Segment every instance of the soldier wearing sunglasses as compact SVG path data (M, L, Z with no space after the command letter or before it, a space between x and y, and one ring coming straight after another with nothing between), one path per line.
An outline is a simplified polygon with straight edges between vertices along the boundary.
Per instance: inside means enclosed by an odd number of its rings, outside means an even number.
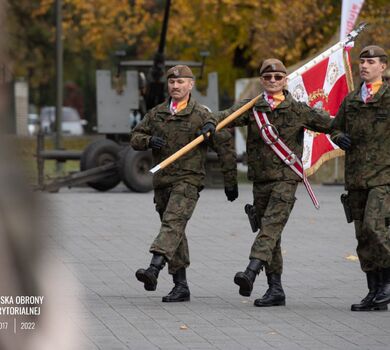
M240 295L250 297L256 276L265 268L269 288L261 298L255 300L254 305L260 307L285 305L285 294L282 287L281 280L283 265L281 250L281 234L287 222L294 205L297 186L301 179L288 165L302 158L304 127L316 132L329 133L331 129L331 119L326 112L314 109L303 103L295 101L292 96L286 89L287 79L285 66L280 60L271 58L264 61L260 68L260 83L264 88L264 92L255 105L253 109L246 112L233 121L232 126L247 126L248 179L253 182L253 201L259 230L251 249L247 268L242 272L237 272L234 278L234 283L238 285ZM290 151L288 156L289 160L279 158L263 137L264 130L259 125L257 117L264 113L268 120L267 127L280 139L287 145ZM247 100L237 103L228 109L214 114L203 126L202 132L205 136L209 132L213 134L216 124L248 102Z

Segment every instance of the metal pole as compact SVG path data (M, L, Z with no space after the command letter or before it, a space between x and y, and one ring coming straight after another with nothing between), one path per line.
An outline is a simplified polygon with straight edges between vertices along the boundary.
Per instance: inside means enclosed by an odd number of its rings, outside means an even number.
M63 93L63 54L62 31L62 0L56 0L56 106L55 123L56 127L55 138L55 149L62 149L62 129L61 125L62 117Z
M171 0L166 0L165 10L164 15L162 28L160 36L160 40L158 49L158 53L163 54L165 49L167 32L168 26L169 16L170 10Z

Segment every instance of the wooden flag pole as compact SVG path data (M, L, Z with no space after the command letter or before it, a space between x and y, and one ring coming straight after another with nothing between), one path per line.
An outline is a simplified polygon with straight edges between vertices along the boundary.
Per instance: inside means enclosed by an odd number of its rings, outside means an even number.
M321 54L317 56L299 69L288 76L288 79L293 80L296 76L301 75L321 61L329 56L338 50L342 48L348 43L355 40L357 36L363 29L366 25L365 23L361 23L358 28L350 33L347 38L339 42ZM150 172L153 174L157 173L159 170L163 169L191 150L204 141L204 136L200 135L195 139L163 161L151 169ZM216 131L220 130L246 111L255 105L256 101L260 98L261 95L258 95L246 104L241 107L223 120L216 126Z
M200 135L195 139L163 161L151 169L150 172L153 174L166 167L191 150L204 141L204 136ZM217 131L223 128L243 113L252 107L253 107L256 102L261 95L253 98L253 99L223 120L216 126L216 131Z

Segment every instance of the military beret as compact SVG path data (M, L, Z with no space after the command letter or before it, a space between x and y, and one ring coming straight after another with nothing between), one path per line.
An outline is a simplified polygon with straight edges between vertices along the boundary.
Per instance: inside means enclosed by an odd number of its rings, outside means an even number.
M384 49L378 46L374 45L369 45L362 49L359 56L361 58L366 58L383 57L387 57L387 55Z
M194 79L194 76L191 70L188 66L184 65L176 65L168 70L166 75L168 79L169 78L190 78Z
M287 70L283 63L279 60L277 59L272 58L264 60L260 68L260 75L267 72L281 72L287 74Z

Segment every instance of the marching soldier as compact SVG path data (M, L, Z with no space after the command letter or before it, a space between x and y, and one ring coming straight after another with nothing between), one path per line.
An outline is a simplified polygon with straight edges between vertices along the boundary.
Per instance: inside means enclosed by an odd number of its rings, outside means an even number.
M190 292L186 278L186 270L190 263L187 239L185 233L185 227L194 210L204 183L207 144L192 151L178 161L154 175L153 181L154 189L154 201L161 220L161 226L160 231L151 246L150 251L153 255L150 265L147 269L140 269L136 271L136 278L143 283L145 290L151 291L156 290L158 276L167 261L169 269L169 273L173 275L174 288L168 295L162 298L162 302L177 302L190 300ZM131 133L131 144L134 149L141 150L152 149L154 161L157 164L193 140L210 114L206 108L194 100L191 96L191 91L194 85L194 77L190 68L184 65L178 65L168 70L167 75L168 84L169 100L157 106L147 113L144 118ZM232 136L228 130L216 134L215 145L212 141L211 146L217 151L224 175L225 187L225 193L229 201L234 201L238 196L236 158Z
M351 311L387 310L387 305L390 301L390 136L390 88L382 79L382 74L385 70L387 65L387 55L383 48L372 45L366 47L361 51L359 68L362 84L345 98L334 121L334 127L341 131L332 133L332 140L346 151L345 168L345 187L348 192L347 200L343 202L346 207L346 213L350 212L350 222L354 221L356 236L358 242L357 251L361 267L366 276L369 292L360 303L351 305Z
M260 230L252 246L249 258L249 264L244 272L238 272L234 278L234 283L238 285L240 295L250 297L256 277L264 267L269 287L263 297L255 300L254 305L259 307L285 305L285 294L282 287L281 278L283 263L281 251L281 234L293 208L296 199L295 194L298 184L303 178L310 191L311 189L304 175L301 160L303 149L303 135L304 128L326 133L330 131L331 120L326 112L313 109L303 103L295 101L285 87L287 82L286 69L281 61L272 58L264 61L260 69L260 81L265 90L261 97L256 103L253 109L246 112L237 118L231 125L248 127L247 145L248 163L248 179L253 181L253 188L254 204L258 225ZM216 124L248 102L242 101L229 109L212 115L202 129L204 136L209 132L213 134Z

